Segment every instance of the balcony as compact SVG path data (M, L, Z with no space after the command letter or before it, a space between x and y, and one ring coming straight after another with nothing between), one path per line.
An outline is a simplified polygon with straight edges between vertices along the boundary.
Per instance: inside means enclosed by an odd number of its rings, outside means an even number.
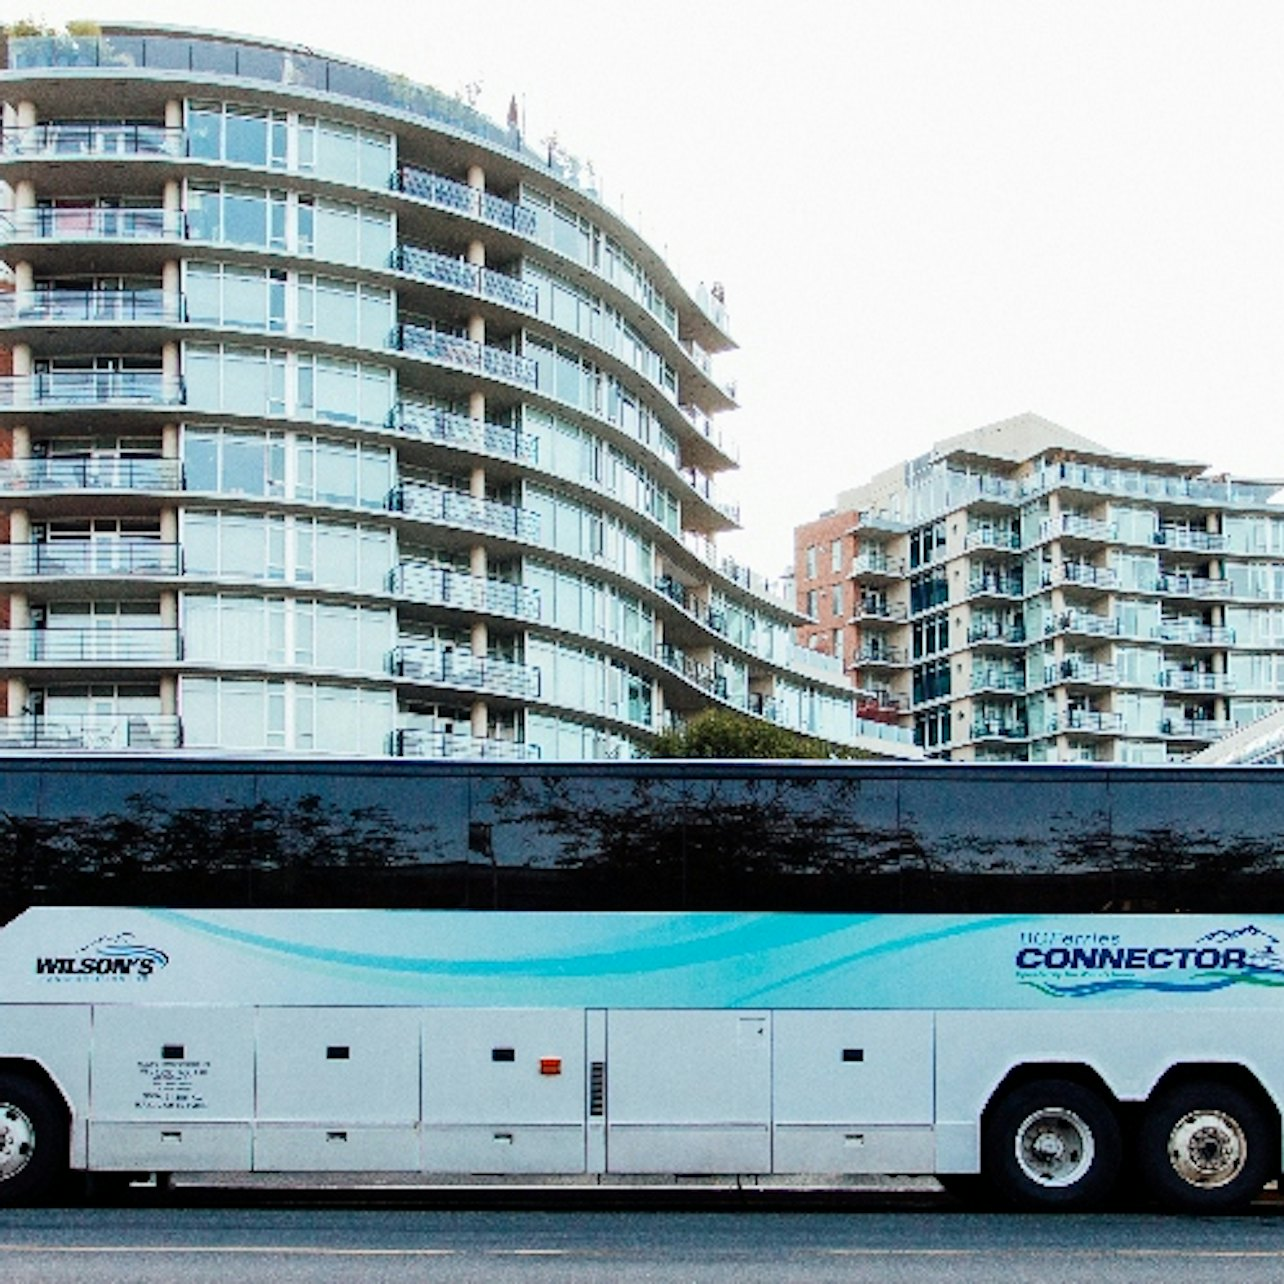
M502 273L450 256L412 245L400 245L392 252L390 263L392 268L416 279L467 293L533 314L537 306L537 292L534 286Z
M185 233L184 218L181 211L154 207L102 207L88 205L23 208L0 215L0 243L40 240L93 241L152 240L182 240Z
M970 691L997 691L1015 693L1023 693L1026 688L1025 676L1023 671L990 666L973 670L970 682Z
M427 404L403 400L395 406L389 417L388 426L397 432L432 443L458 447L520 462L535 464L538 460L538 438L513 428L448 412Z
M59 493L68 491L173 492L182 489L182 466L179 460L151 458L122 458L98 456L87 458L69 458L51 457L0 461L0 493Z
M1075 610L1068 610L1046 620L1044 626L1045 636L1063 632L1073 634L1093 636L1119 636L1122 632L1121 622L1114 617Z
M1227 647L1235 644L1236 638L1235 629L1200 624L1178 620L1162 622L1159 626L1151 630L1152 637L1165 642L1181 645Z
M1116 524L1071 513L1065 513L1046 519L1040 523L1039 537L1041 541L1061 538L1100 543L1113 543L1118 541L1118 529Z
M1056 714L1048 718L1047 727L1048 734L1076 733L1105 734L1109 735L1120 734L1123 730L1123 718L1121 714L1083 710L1071 710L1061 714Z
M388 345L395 350L433 361L441 365L522 385L534 390L538 385L538 369L535 361L507 350L475 342L459 334L437 330L433 325L406 322L393 327Z
M63 714L59 715L28 715L0 718L0 750L80 750L96 752L138 752L174 750L182 745L181 724L178 716L155 714Z
M103 539L89 540L55 540L47 542L0 545L0 577L9 578L45 577L56 578L118 578L132 576L166 577L179 574L181 559L179 544L146 539Z
M179 661L182 655L181 638L178 629L154 626L85 629L59 628L0 631L0 662L15 667L28 664L57 665L108 665L153 664Z
M1073 657L1064 659L1058 664L1045 666L1044 681L1046 685L1064 684L1081 685L1115 685L1119 679L1119 674L1116 666Z
M1169 738L1213 741L1230 734L1239 728L1239 724L1228 720L1176 718L1167 717L1162 720L1160 726L1160 734Z
M1119 578L1114 570L1082 563L1064 562L1049 571L1045 571L1043 582L1045 586L1059 584L1104 590L1118 586Z
M857 555L852 562L852 576L857 579L872 582L897 580L905 575L905 561L900 558L890 558L880 551L868 550Z
M1226 550L1226 537L1222 534L1168 525L1161 526L1154 536L1154 542L1166 548L1177 550L1220 553Z
M657 590L681 608L686 614L712 630L720 634L726 634L726 622L723 612L712 608L692 593L679 581L670 576L666 575L655 578L654 586Z
M990 549L998 551L1015 551L1021 548L1021 540L1019 532L992 527L978 527L969 531L965 537L964 546L966 552L981 549Z
M681 476L697 495L731 523L739 526L740 518L740 509L738 504L721 498L716 484L709 475L693 467L679 469Z
M979 622L974 620L969 626L967 634L967 642L974 646L997 645L1004 646L1025 644L1026 632L1023 626L1019 625L1004 626L988 622Z
M531 760L539 757L538 747L521 742L477 737L440 730L413 728L401 728L392 733L391 753L396 757L427 759L480 759Z
M862 598L853 604L852 621L866 624L889 623L898 623L906 621L908 617L907 606L903 603L891 603L877 599Z
M525 542L538 541L540 532L539 516L535 512L499 502L477 497L446 487L420 483L407 483L393 490L388 499L388 508L412 518L495 535L507 536Z
M184 153L183 129L148 123L105 124L88 122L56 122L7 129L0 136L0 155L46 159L85 157L181 157Z
M388 589L391 594L407 601L533 621L540 619L541 607L538 591L520 585L467 574L416 560L406 560L389 572Z
M393 189L438 208L464 214L533 239L537 233L537 222L535 214L520 205L438 174L412 166L403 166L392 176Z
M183 405L185 394L182 380L149 370L60 370L23 376L0 377L0 410L26 408L40 409L105 407L144 408L164 408Z
M689 656L686 652L668 643L661 643L656 646L656 659L667 668L681 675L694 685L725 701L729 697L725 679L710 666Z
M989 571L970 577L968 585L968 597L987 597L1018 598L1023 596L1023 582L1021 577Z
M853 658L854 663L863 668L881 668L902 667L910 662L906 648L888 645L883 646L864 644Z
M1201 692L1217 694L1226 694L1236 692L1237 684L1225 673L1198 672L1179 669L1166 669L1160 672L1160 685L1173 690L1187 692Z
M1026 739L1029 733L1027 724L1022 721L1007 722L994 719L977 719L971 724L970 737L974 740L998 739L1004 740Z
M540 696L540 672L537 668L496 658L475 656L469 651L406 642L399 645L390 653L389 662L392 674L413 682L454 688L520 699L534 699Z
M1201 599L1219 599L1231 596L1232 586L1230 580L1218 579L1180 573L1160 575L1155 588L1158 592L1167 596Z
M185 320L182 296L157 289L123 290L106 289L86 291L66 289L0 294L0 324L26 323L35 324L122 324L135 323L173 325Z

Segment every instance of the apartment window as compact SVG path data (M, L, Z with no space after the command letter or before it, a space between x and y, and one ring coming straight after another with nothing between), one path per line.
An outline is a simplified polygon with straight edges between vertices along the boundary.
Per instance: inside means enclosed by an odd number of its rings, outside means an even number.
M805 555L805 574L807 578L814 578L817 574L817 550L816 546L808 546Z
M834 585L832 589L832 611L835 616L842 616L844 609L844 604L843 585L840 583Z
M814 619L818 614L818 604L819 595L817 590L809 590L806 595L806 613Z
M831 570L836 573L842 569L842 539L837 539L831 542Z

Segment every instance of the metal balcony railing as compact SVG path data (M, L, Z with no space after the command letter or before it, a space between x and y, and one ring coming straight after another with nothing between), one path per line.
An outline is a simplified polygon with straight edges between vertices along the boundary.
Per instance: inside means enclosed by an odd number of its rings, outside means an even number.
M156 714L47 714L0 718L0 749L12 750L161 751L177 749L182 745L181 721L177 716Z
M180 156L184 153L184 130L151 123L50 122L32 126L12 127L0 134L0 154L54 159L63 157Z
M404 728L392 732L391 752L394 756L410 758L531 760L539 757L538 747L524 742L485 738L439 730Z
M535 389L538 385L538 367L535 361L507 350L475 342L459 334L438 330L431 325L408 322L394 326L389 339L389 347L454 368L482 374Z
M177 629L155 626L87 629L75 628L54 628L0 631L0 656L6 664L143 664L175 662L182 656L181 637Z
M391 176L393 188L436 207L466 214L527 237L536 237L537 221L534 214L520 205L438 174L412 166L403 166Z
M391 254L390 265L396 270L420 280L467 292L533 314L537 307L537 290L533 285L499 272L447 255L413 245L399 245Z
M443 647L432 647L410 642L398 645L389 655L389 668L396 675L413 681L524 699L538 698L541 688L540 669L519 663L490 657L478 657L467 651Z
M526 463L538 463L538 438L514 428L448 412L427 404L403 400L395 406L389 416L388 426L401 433L435 443L456 446Z
M104 539L91 540L56 540L47 542L0 545L0 576L23 578L36 576L49 577L76 577L172 576L180 571L180 545L145 539Z
M123 290L90 290L53 289L32 292L0 294L0 324L23 322L36 324L83 323L127 324L136 323L176 324L184 319L184 303L181 295L167 293L159 289Z
M467 574L415 560L406 560L390 571L388 583L390 593L410 601L499 615L527 620L539 620L541 612L539 591L524 586Z
M506 535L525 542L533 542L539 540L540 524L538 513L496 501L475 497L446 487L419 483L406 483L389 494L388 508L414 518L497 535Z
M48 457L0 461L0 490L19 493L58 492L73 490L147 492L170 492L182 489L182 466L179 460L105 457L77 458Z
M167 407L181 405L186 397L182 379L164 375L159 371L112 370L59 370L33 374L0 378L0 409L106 406Z

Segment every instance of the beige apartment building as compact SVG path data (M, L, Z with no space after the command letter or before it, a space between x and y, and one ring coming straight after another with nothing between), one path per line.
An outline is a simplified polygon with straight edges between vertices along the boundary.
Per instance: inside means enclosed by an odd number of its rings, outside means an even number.
M839 495L834 510L795 532L798 606L812 618L799 634L804 646L840 656L862 696L861 713L907 726L928 754L970 761L1160 762L1182 760L1284 705L1284 482L1212 476L1201 463L1164 460L1111 450L1031 413L938 442L931 450Z

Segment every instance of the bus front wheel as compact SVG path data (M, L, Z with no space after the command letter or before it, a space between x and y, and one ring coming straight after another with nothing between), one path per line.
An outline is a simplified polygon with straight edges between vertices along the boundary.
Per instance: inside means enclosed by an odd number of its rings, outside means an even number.
M67 1124L64 1110L51 1091L26 1076L10 1072L0 1072L0 1204L9 1205L34 1202L50 1194L67 1170Z
M1122 1159L1122 1146L1118 1122L1109 1104L1097 1093L1073 1080L1051 1079L1023 1083L1007 1091L990 1112L983 1132L983 1170L997 1193L1009 1204L1025 1209L1067 1210L1093 1207L1105 1201L1117 1181Z
M1273 1138L1276 1132L1265 1109L1249 1094L1232 1085L1211 1080L1180 1083L1158 1093L1146 1107L1138 1137L1138 1158L1141 1175L1150 1194L1171 1209L1187 1212L1224 1212L1242 1208L1258 1195L1278 1169Z

